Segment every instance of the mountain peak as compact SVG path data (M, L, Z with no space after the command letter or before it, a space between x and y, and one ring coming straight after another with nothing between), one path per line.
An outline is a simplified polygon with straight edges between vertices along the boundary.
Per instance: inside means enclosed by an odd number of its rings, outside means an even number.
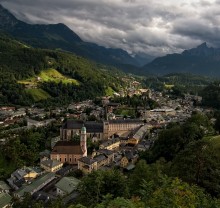
M207 44L208 43L204 42L198 46L196 47L199 48L208 48Z
M20 21L18 20L17 20L15 16L12 14L0 4L0 28L8 28L12 27L18 23Z
M214 54L217 49L215 49L211 47L210 48L208 47L206 42L205 42L201 44L195 48L194 48L187 50L183 51L182 55L191 56L200 56L204 57L205 55L205 57L214 55Z

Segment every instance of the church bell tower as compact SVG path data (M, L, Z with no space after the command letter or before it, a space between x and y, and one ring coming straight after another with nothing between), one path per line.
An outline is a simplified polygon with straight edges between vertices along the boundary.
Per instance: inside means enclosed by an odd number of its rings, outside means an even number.
M83 153L83 157L87 156L87 141L86 128L84 125L81 130L80 139L80 145Z

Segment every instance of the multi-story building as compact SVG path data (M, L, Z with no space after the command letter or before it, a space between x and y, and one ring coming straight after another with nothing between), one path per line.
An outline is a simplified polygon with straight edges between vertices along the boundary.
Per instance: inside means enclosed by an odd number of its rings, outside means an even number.
M87 138L94 138L97 140L104 140L109 139L112 135L116 134L120 136L124 137L128 136L131 132L136 130L145 123L141 120L127 119L123 119L121 120L112 120L100 122L90 121L82 122L84 121L69 120L65 123L64 124L60 130L60 134L61 140L71 140L74 136L75 135L80 135L82 126L84 125L86 127L87 131Z
M78 169L82 170L82 172L86 174L90 173L95 170L97 170L104 166L111 164L114 160L114 152L106 149L102 149L94 152L93 153L91 157L83 157L78 160Z

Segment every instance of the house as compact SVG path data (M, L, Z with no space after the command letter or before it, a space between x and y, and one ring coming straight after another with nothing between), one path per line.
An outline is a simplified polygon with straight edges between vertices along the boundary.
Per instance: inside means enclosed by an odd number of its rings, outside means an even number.
M93 152L92 157L83 157L78 160L78 169L82 170L82 172L86 174L90 173L94 170L97 170L104 166L109 165L114 162L114 152L110 150L105 149L101 149L97 151L95 151Z
M79 180L74 177L63 177L59 182L55 184L57 195L58 195L62 196L67 195L71 193L77 189L78 183L79 185L80 180Z
M62 168L63 164L62 162L55 160L47 159L49 160L45 160L41 161L40 165L42 169L43 168L45 171L50 172L55 172Z
M93 170L97 170L97 161L92 158L87 157L83 157L79 159L78 162L78 169L82 171L84 174L88 174L92 172Z
M7 180L9 184L12 188L16 190L20 188L24 183L30 181L34 179L40 174L41 174L41 170L32 168L30 167L23 167L25 168L18 169L12 173L10 178L8 179Z
M133 151L129 150L130 151L126 151L123 153L123 157L121 158L120 167L125 168L129 166L130 164L134 164L136 163L138 158L138 154L135 154Z
M0 193L0 208L5 208L10 207L12 198L8 193Z
M14 195L19 198L22 198L23 197L25 193L30 193L31 195L38 191L48 184L49 183L54 179L55 179L55 173L47 173L43 175L34 180L28 185L21 187L21 188L14 192Z
M107 162L105 165L107 165L113 162L114 160L114 151L105 149L100 149L96 151L96 155L100 155L101 154L105 155L105 157L107 157L106 163Z
M4 192L5 193L9 193L10 189L11 189L4 181L0 181L0 193Z

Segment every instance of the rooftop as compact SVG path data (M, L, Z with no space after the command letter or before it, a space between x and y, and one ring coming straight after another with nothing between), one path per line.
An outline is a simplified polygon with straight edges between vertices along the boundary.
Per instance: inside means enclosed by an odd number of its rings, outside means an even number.
M76 190L78 183L79 185L80 180L79 180L74 177L63 177L55 186L64 192L68 194L69 194L75 190Z
M86 164L90 165L96 162L96 160L94 159L92 159L88 157L83 157L78 160L78 161L82 162Z
M9 205L11 201L12 198L9 194L5 193L0 193L0 206L1 208L7 206L5 205Z
M106 149L100 149L96 152L103 154L108 155L106 156L114 154L114 152L110 150Z
M114 124L121 123L144 123L143 120L135 119L118 119L116 120L111 120L107 121L111 124L113 124L116 123Z
M92 158L98 162L102 161L106 159L106 156L102 154L96 156L94 158Z
M52 168L62 164L63 163L56 160L54 160L48 159L50 160L45 160L41 162L41 164L50 168Z
M108 146L121 141L120 140L119 138L114 138L112 139L111 139L104 141L101 145L105 147L109 147Z
M25 193L30 193L46 182L47 180L55 178L55 173L49 173L45 174L33 181L34 182L29 185L23 187L15 192L15 194L16 194L22 197L24 194Z
M51 153L52 154L83 154L82 150L79 143L78 143L71 141L58 141L55 145Z
M83 124L86 129L87 133L102 133L103 131L103 123L101 122L90 121L86 121L85 123L81 120L67 120L67 121L63 126L64 129L82 129L83 126Z

